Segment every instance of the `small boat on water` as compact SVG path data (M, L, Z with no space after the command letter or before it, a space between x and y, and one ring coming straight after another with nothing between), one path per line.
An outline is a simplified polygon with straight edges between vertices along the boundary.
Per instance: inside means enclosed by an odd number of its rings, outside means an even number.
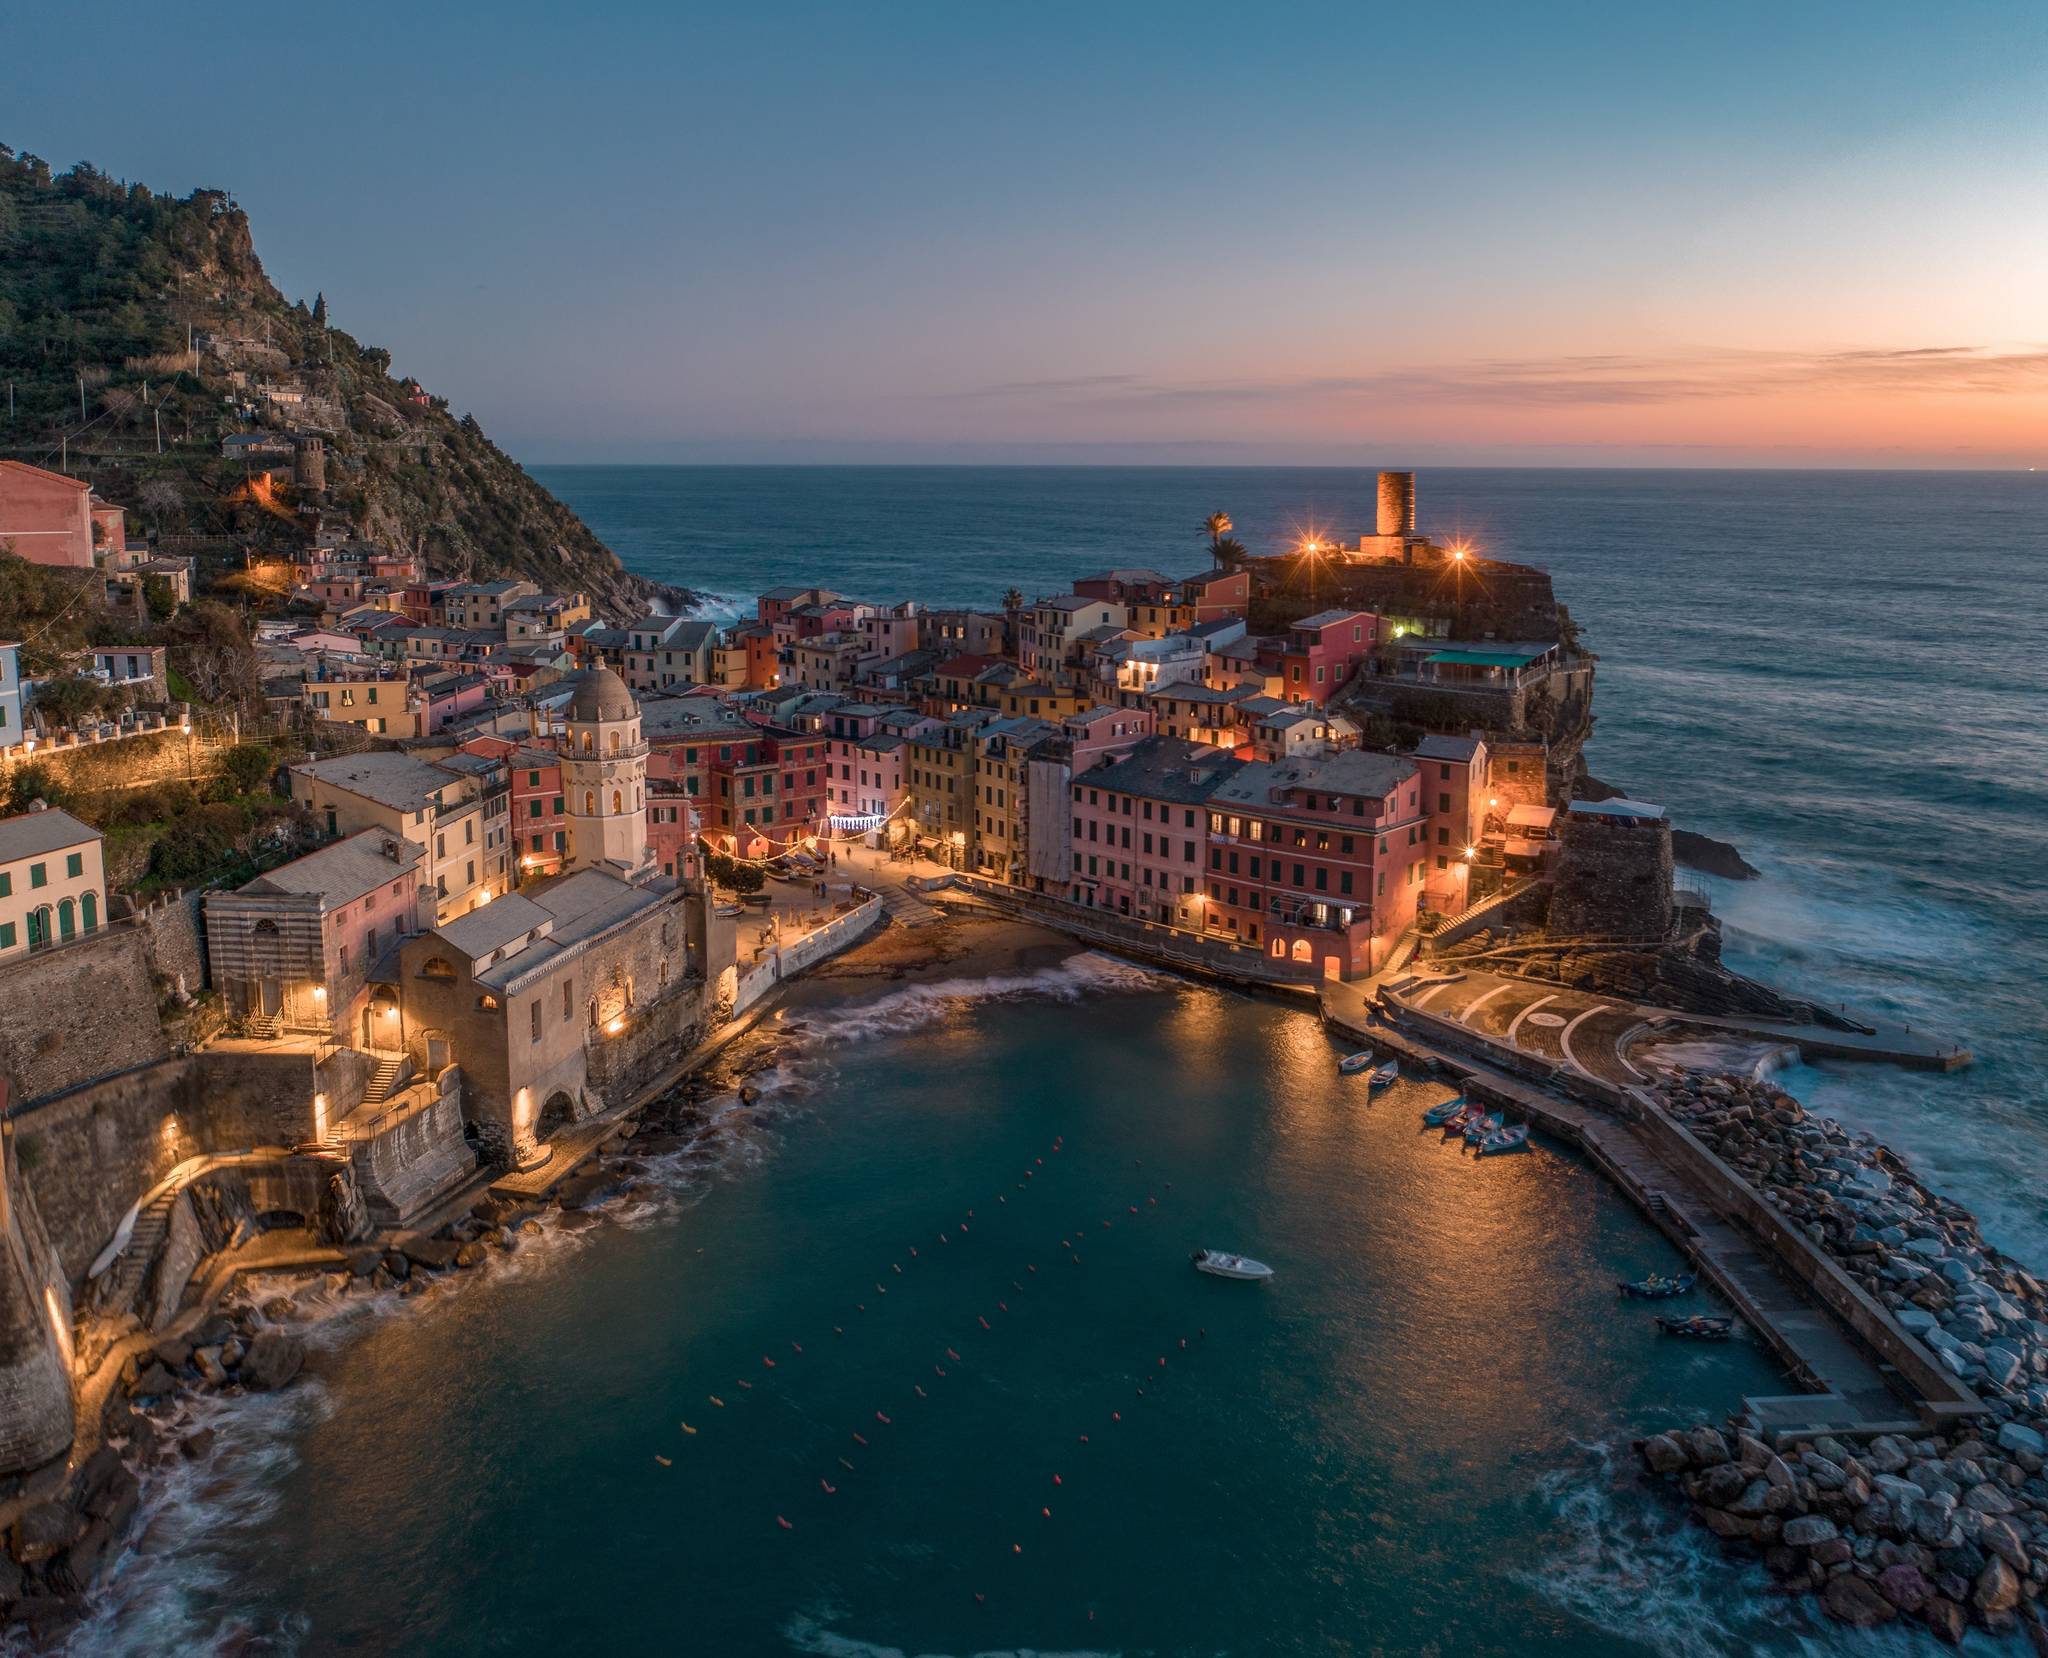
M1683 1319L1660 1316L1655 1320L1659 1328L1665 1335L1700 1340L1727 1340L1731 1335L1733 1323L1732 1317L1714 1317L1703 1315L1695 1315Z
M1360 1051L1341 1057L1336 1067L1340 1075L1352 1075L1373 1069L1377 1057L1370 1051Z
M1477 1155L1486 1156L1526 1149L1529 1141L1529 1127L1525 1124L1515 1124L1485 1136L1478 1144Z
M1499 1112L1479 1114L1467 1120L1462 1130L1462 1135L1467 1144L1476 1145L1489 1136L1502 1130L1505 1125L1504 1113Z
M1215 1276L1233 1279L1256 1281L1273 1277L1273 1269L1268 1265L1237 1254L1208 1249L1199 1249L1192 1255L1192 1261L1197 1270Z
M1694 1273L1669 1276L1652 1273L1642 1279L1618 1283L1618 1291L1622 1296L1646 1299L1668 1299L1686 1294L1695 1287L1698 1276Z
M1399 1077L1398 1062L1390 1060L1381 1064L1371 1072L1369 1079L1369 1089L1376 1090L1392 1085Z
M1468 1103L1461 1094L1429 1108L1423 1113L1423 1121L1426 1126L1437 1127L1443 1126L1460 1113L1469 1109Z

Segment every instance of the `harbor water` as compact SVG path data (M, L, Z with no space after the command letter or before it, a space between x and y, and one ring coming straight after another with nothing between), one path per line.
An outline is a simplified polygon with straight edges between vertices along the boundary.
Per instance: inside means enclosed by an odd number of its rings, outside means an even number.
M1760 1348L1660 1340L1648 1306L1618 1300L1616 1279L1677 1264L1677 1255L1585 1166L1550 1149L1480 1160L1419 1121L1441 1087L1337 1077L1331 1040L1310 1014L1084 957L1025 978L906 989L811 1022L754 1107L730 1103L704 1145L657 1170L655 1188L576 1236L557 1233L391 1317L362 1306L329 1322L308 1388L237 1407L217 1460L155 1513L91 1644L112 1651L204 1650L227 1632L290 1651L924 1654L1005 1652L1602 1654L1792 1650L1786 1608L1730 1592L1739 1570L1714 1559L1630 1479L1629 1436L1781 1385ZM1275 1266L1269 1284L1226 1283L1191 1270L1199 1246L1244 1249Z

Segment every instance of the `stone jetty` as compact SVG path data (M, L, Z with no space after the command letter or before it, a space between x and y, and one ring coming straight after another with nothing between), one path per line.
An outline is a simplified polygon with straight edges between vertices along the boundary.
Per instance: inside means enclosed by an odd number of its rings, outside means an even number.
M1985 1415L1969 1425L1922 1435L1882 1434L1862 1442L1821 1435L1774 1448L1736 1423L1673 1429L1636 1442L1646 1466L1689 1498L1693 1516L1732 1548L1756 1552L1786 1592L1815 1594L1829 1616L1865 1628L1904 1619L1957 1643L1971 1625L2001 1633L2024 1621L2038 1648L2048 1639L2036 1602L2048 1577L2048 1299L2031 1274L1985 1243L1970 1212L1926 1189L1899 1158L1871 1138L1804 1111L1795 1098L1765 1082L1693 1075L1664 1089L1665 1107L1831 1257L1985 1403Z

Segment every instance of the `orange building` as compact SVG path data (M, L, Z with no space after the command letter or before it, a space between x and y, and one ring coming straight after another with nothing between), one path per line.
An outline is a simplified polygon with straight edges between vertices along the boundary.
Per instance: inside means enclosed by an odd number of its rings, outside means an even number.
M25 560L44 565L93 568L96 541L103 537L116 549L126 543L122 511L96 500L85 482L16 461L0 460L0 544Z

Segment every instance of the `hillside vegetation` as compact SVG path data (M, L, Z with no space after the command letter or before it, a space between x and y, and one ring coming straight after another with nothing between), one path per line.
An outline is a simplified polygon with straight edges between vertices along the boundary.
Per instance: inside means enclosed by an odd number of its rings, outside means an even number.
M392 373L391 354L328 324L324 302L288 302L264 273L244 210L218 189L176 198L117 181L85 163L58 175L38 158L0 146L0 378L12 386L12 413L0 402L0 456L68 470L131 511L131 529L222 538L279 551L303 541L313 523L288 488L251 487L246 463L222 458L221 439L239 430L296 426L321 432L327 449L327 530L345 523L359 538L423 551L434 574L471 577L524 576L552 590L583 589L616 619L641 610L650 599L688 599L629 573L583 523L490 441L475 420Z

